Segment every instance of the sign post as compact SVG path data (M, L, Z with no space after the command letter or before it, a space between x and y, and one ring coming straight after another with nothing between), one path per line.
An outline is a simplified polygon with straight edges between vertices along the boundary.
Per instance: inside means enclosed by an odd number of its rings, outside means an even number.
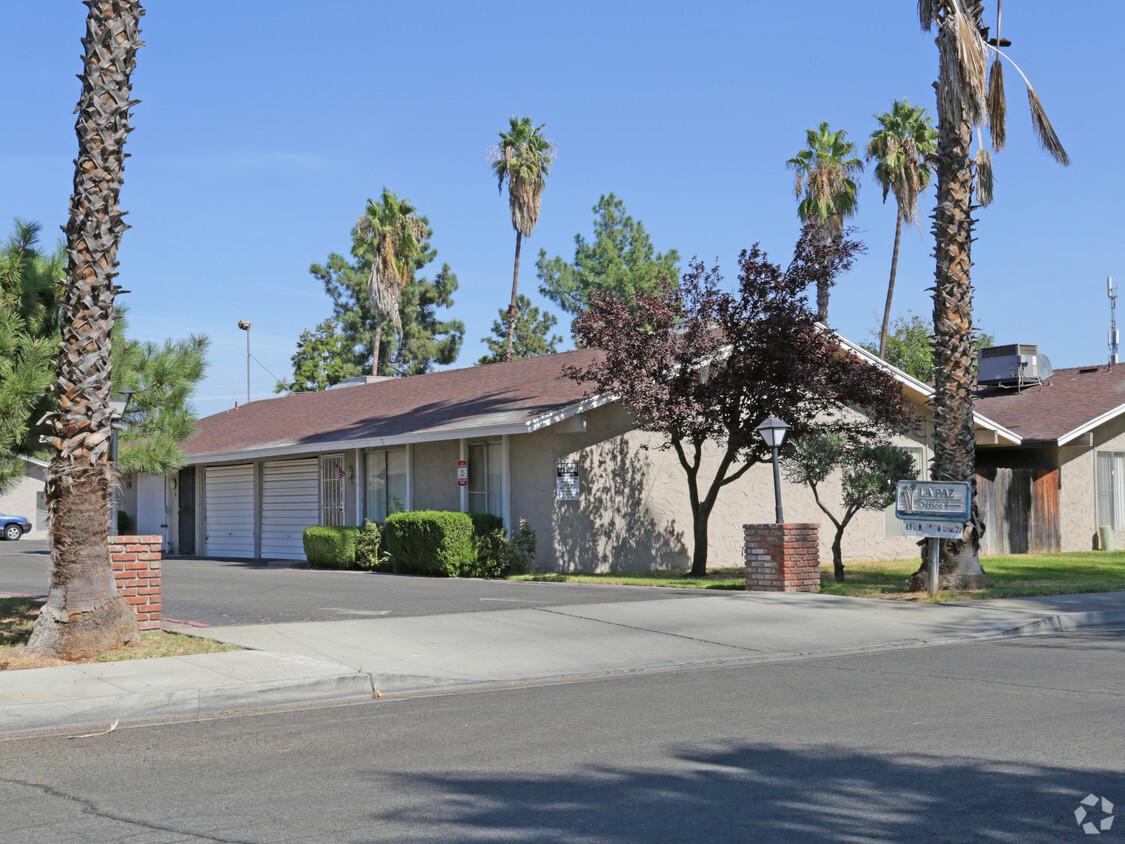
M905 535L921 535L929 538L930 553L928 585L930 596L936 594L938 588L940 545L941 538L962 538L966 524L971 519L971 486L969 482L925 481L898 481L896 488L896 517L902 521Z

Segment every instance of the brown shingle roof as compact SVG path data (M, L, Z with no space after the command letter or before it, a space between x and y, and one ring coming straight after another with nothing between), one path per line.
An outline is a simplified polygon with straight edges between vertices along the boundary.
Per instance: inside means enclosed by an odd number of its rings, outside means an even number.
M203 458L258 450L301 451L334 444L395 437L440 438L432 435L474 429L524 425L538 417L555 412L584 399L586 388L561 375L564 365L584 366L593 360L596 351L578 350L508 362L432 373L255 402L201 419L197 434L185 444L184 451L190 462L204 462Z
M1018 393L1015 389L980 388L976 394L975 407L977 411L1021 436L1024 441L1056 441L1078 431L1104 415L1125 411L1125 365L1058 369L1044 385L1028 386Z

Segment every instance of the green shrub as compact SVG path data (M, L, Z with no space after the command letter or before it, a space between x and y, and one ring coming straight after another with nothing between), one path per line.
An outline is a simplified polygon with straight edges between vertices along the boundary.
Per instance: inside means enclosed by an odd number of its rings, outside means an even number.
M502 518L489 513L469 514L473 524L475 557L474 564L466 571L462 573L463 576L485 578L494 578L503 576L506 568L506 535Z
M533 570L536 550L536 533L522 517L518 527L510 539L505 544L506 564L504 574L509 575L525 574Z
M356 534L359 529L353 526L313 526L305 529L303 533L303 543L305 555L311 567L330 569L356 569Z
M391 571L391 566L384 539L384 532L382 526L378 523L365 520L364 524L356 530L356 563L358 568L368 571L385 572Z
M394 572L446 577L454 577L472 569L475 559L473 520L467 514L435 511L420 511L393 514L387 517L383 530L386 547Z

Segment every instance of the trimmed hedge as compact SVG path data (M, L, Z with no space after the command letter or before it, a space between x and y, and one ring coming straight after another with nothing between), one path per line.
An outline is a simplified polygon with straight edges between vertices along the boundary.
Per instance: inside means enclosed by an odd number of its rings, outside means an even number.
M356 569L356 534L359 529L353 526L314 526L305 529L303 533L304 553L311 567L330 569Z
M462 572L463 576L485 578L497 578L506 574L506 534L501 517L488 513L469 514L473 524L474 532L475 561L468 571Z
M444 577L455 577L471 571L476 559L473 520L465 513L433 511L395 513L386 519L383 536L394 572Z

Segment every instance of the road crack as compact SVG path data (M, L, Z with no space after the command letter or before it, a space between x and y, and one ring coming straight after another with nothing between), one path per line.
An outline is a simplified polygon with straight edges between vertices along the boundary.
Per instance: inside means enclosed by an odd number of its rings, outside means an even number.
M122 815L115 815L101 810L90 801L64 792L46 784L0 777L0 782L16 786L21 786L40 791L48 796L72 802L80 806L83 813L97 817L155 831L171 833L218 844L255 844L255 842L244 841L236 839L220 838L176 828Z

